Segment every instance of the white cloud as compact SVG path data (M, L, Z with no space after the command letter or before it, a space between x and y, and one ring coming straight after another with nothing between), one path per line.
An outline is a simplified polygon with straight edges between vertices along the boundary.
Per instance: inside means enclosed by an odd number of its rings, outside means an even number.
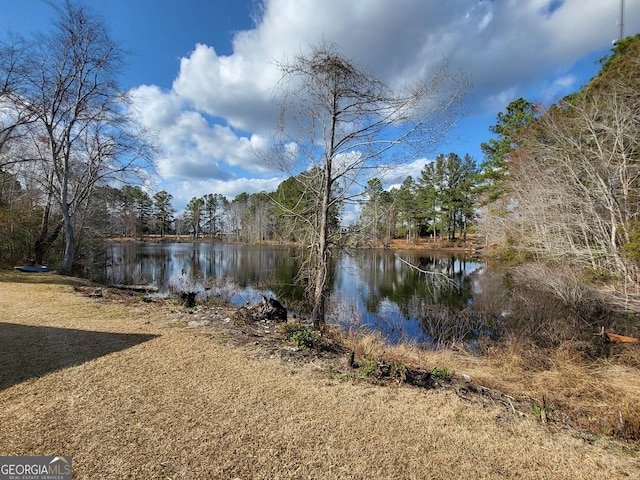
M264 147L265 139L258 135L239 136L230 127L210 122L201 112L185 109L176 92L162 92L155 86L142 86L130 92L135 102L134 109L136 118L153 132L157 132L158 140L163 152L163 156L158 163L158 174L164 178L209 178L228 180L235 176L229 167L239 167L246 172L257 174L274 171L256 156L256 151Z
M161 130L172 125L176 117L179 116L183 107L183 100L174 92L163 92L159 87L152 85L143 85L129 91L133 105L132 110L133 117L142 124L154 130Z
M579 87L576 83L576 79L574 75L564 75L554 79L550 84L544 86L541 93L541 99L544 104L550 104L558 101L558 99L572 92L575 92Z
M491 22L493 18L493 12L490 11L483 17L478 26L478 30L481 31L485 29Z
M172 182L170 190L161 185L160 188L168 191L173 195L173 199L172 203L174 207L179 212L183 210L190 199L194 197L201 197L207 194L216 193L226 196L228 200L232 200L239 194L245 192L250 194L254 193L258 193L262 191L271 192L276 190L278 186L286 177L278 176L264 179L246 178L233 179L229 181L217 180L184 180L177 182Z
M507 105L512 101L518 98L518 89L514 86L501 91L495 92L495 94L491 95L484 99L482 101L480 104L483 110L495 112L499 112Z
M618 2L598 0L506 0L502 1L460 0L405 0L398 2L383 0L354 1L334 0L265 0L254 28L236 33L231 55L219 55L212 45L197 44L180 60L180 69L170 91L162 91L152 86L141 86L134 92L143 98L139 105L141 122L157 130L168 157L161 163L159 172L162 177L206 178L209 191L231 195L241 191L243 176L265 176L270 170L253 155L256 146L262 146L278 120L273 102L273 89L280 75L276 62L291 59L323 40L336 43L346 55L391 84L400 84L419 75L430 75L447 57L451 67L467 73L474 86L468 108L471 114L497 113L518 96L525 96L535 85L540 98L528 98L533 101L545 100L575 87L576 78L569 71L574 63L588 54L606 49L617 34ZM628 34L640 30L640 0L627 1L626 25ZM406 171L419 171L417 163ZM398 180L405 172L397 169ZM269 180L257 180L267 185Z
M425 158L421 158L412 162L396 166L387 170L383 168L379 170L377 176L383 183L385 189L389 190L395 187L398 188L408 176L412 177L414 181L418 180L426 164L434 161L426 158Z
M271 90L279 75L276 66L269 62L270 58L260 56L253 52L248 52L252 56L247 56L241 51L237 51L231 56L218 56L213 47L198 44L189 56L181 59L179 74L173 85L173 91L192 105L196 109L209 115L222 118L235 128L246 131L260 131L263 124L272 125L275 120L275 111L271 103Z
M383 0L363 2L345 2L341 0L269 0L264 3L262 14L254 30L238 32L233 42L234 54L220 57L211 46L197 45L191 54L181 60L180 73L174 84L175 92L209 115L224 117L233 127L260 133L272 127L275 117L271 102L271 90L280 75L274 62L291 58L322 40L333 41L342 48L345 55L361 63L380 77L392 83L404 82L418 74L428 75L447 57L453 67L466 71L472 79L476 94L486 96L512 88L523 88L541 80L549 70L565 68L590 51L607 47L615 34L618 12L616 3L599 0L526 0L497 2L461 0L438 1L408 0L400 3ZM637 10L627 20L627 24L640 23Z

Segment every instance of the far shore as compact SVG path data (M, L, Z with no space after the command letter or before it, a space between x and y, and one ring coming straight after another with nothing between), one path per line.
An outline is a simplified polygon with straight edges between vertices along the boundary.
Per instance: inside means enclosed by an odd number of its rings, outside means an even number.
M465 253L481 254L484 245L478 242L476 235L468 235L466 240L458 239L452 241L444 239L422 238L409 241L405 239L393 239L387 244L379 242L367 247L359 247L362 248L373 248L399 250L451 251ZM115 243L134 242L163 243L215 243L242 244L242 242L238 242L222 238L203 235L196 237L189 235L182 235L168 234L163 236L155 235L109 237L106 241ZM250 245L270 245L295 247L300 245L294 242L284 242L283 241L261 241Z

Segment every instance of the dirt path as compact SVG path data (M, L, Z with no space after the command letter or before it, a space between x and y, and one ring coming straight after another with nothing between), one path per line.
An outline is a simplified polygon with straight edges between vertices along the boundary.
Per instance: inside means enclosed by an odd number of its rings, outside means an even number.
M590 444L568 431L551 431L530 418L512 415L497 407L465 402L449 391L399 387L377 387L337 380L321 363L291 364L251 343L243 346L227 331L184 327L180 312L152 305L91 299L52 277L40 277L40 283L24 283L26 276L0 277L0 455L73 455L74 479L193 479L422 478L544 478L591 479L640 478L640 466L634 454L605 438ZM229 315L223 308L218 315Z

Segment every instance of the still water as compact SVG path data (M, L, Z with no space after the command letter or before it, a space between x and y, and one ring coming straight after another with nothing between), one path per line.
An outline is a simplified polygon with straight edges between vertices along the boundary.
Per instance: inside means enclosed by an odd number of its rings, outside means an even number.
M393 342L408 340L423 344L432 344L451 339L442 337L457 335L471 341L479 335L490 333L486 317L473 316L474 306L482 303L482 297L493 290L496 279L481 261L457 255L408 250L354 250L333 252L331 269L330 300L327 308L329 320L351 328L368 328L379 332ZM108 244L104 263L95 278L105 283L154 285L164 292L191 290L203 296L214 294L237 305L257 303L263 295L276 298L291 311L303 315L304 289L295 279L300 264L293 249L285 247L198 243L126 243ZM410 265L431 273L426 274ZM505 307L499 306L496 314Z

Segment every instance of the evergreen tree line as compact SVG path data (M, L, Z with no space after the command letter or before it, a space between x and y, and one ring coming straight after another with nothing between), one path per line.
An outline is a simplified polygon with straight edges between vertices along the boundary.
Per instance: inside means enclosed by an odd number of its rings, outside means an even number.
M165 190L150 194L138 185L119 188L103 185L97 186L76 217L79 246L105 238L186 235L196 239L211 239L252 243L271 241L301 242L309 224L317 214L314 197L305 193L305 186L314 180L308 172L283 181L275 192L241 193L231 200L220 194L212 193L191 199L179 216L172 204L173 196ZM454 240L459 237L464 240L473 218L482 179L474 160L468 155L462 158L452 153L440 156L426 165L417 179L409 177L397 188L384 190L379 179L369 180L364 200L360 202L361 214L358 220L348 227L342 226L342 238L349 237L351 242L366 246L386 244L395 237L414 241L421 237ZM17 175L2 171L0 175L0 230L3 234L2 258L8 263L32 259L44 208L51 208L50 223L60 225L61 216L54 207L45 205L46 195L42 190L24 183ZM342 209L338 208L331 211L330 229L339 232Z
M107 237L142 237L146 235L187 235L195 239L213 239L251 243L272 242L301 242L309 224L314 222L317 211L313 195L307 193L306 186L313 182L313 174L306 172L283 181L275 192L241 193L231 200L220 194L212 193L190 199L183 213L177 216L172 204L173 195L163 190L151 195L138 186L126 186L122 188L102 187L97 189L90 202L92 234ZM478 194L481 190L482 178L473 158L467 155L463 158L454 153L438 156L434 161L427 163L416 180L409 176L399 187L384 190L381 181L377 178L370 180L366 188L360 216L352 225L340 227L343 208L332 209L330 226L333 231L342 230L342 238L363 246L386 244L394 238L404 238L411 243L422 237L444 240L464 239L473 220Z
M463 158L453 152L447 155L440 154L433 162L426 163L418 178L407 177L399 187L384 190L381 181L375 177L367 183L361 215L356 227L365 244L374 245L380 243L385 245L395 238L405 238L410 243L425 237L433 239L453 241L460 237L465 240L473 220L477 205L477 199L485 184L485 180L472 157L466 154Z

